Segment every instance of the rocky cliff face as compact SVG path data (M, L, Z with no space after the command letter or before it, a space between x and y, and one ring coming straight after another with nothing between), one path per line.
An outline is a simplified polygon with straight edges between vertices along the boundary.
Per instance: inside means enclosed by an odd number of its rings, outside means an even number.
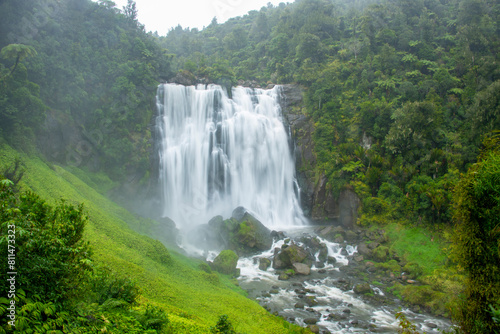
M360 201L356 194L351 190L347 189L342 191L337 199L334 197L329 189L327 182L327 178L323 173L319 173L316 169L317 160L314 151L313 135L314 127L313 121L305 115L303 100L303 92L300 86L296 85L283 85L281 103L286 123L289 127L292 136L295 153L297 176L298 181L301 191L301 205L306 215L313 220L329 220L335 223L348 227L353 226L357 218L357 212L360 205Z

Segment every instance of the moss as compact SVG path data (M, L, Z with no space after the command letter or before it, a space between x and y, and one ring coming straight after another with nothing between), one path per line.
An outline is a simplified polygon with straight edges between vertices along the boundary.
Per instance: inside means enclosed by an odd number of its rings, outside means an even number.
M213 264L215 270L223 274L225 274L230 275L234 273L236 268L237 264L239 258L234 251L230 250L223 250L214 260Z
M423 272L422 268L416 263L412 262L408 262L402 269L404 273L405 272L410 278L416 278L420 276Z
M431 286L427 285L418 286L408 285L401 289L401 294L404 300L414 305L420 306L423 310L430 311L435 314L443 316L449 315L449 310L446 308L450 306L449 298L448 294L434 290Z
M373 250L372 255L375 260L379 262L386 262L389 255L389 248L385 246L379 246Z
M399 275L401 272L401 268L399 264L398 264L396 260L389 260L388 262L380 263L375 263L375 267L379 269L385 270L396 275Z

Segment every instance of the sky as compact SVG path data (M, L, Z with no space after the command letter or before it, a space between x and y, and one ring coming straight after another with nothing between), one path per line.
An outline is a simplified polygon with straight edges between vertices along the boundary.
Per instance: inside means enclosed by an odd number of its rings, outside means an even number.
M196 28L201 29L209 25L215 16L220 24L230 18L243 15L252 10L258 10L270 2L276 7L280 2L293 2L293 0L135 0L138 13L138 18L139 22L145 25L146 31L156 31L161 35L165 35L172 28L180 24L184 28ZM119 9L126 5L127 0L113 0Z

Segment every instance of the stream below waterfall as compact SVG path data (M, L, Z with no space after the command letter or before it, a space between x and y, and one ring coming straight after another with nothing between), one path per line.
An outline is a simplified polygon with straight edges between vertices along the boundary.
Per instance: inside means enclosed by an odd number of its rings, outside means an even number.
M399 322L395 317L396 313L402 311L405 315L419 330L428 333L439 333L439 329L448 330L452 324L448 319L435 317L421 312L416 313L403 306L400 300L372 282L370 283L373 293L368 295L356 294L353 290L354 285L363 279L347 269L359 265L352 259L357 253L357 245L335 243L315 236L313 227L304 227L287 230L285 239L276 240L270 250L253 256L240 258L237 266L240 268L239 285L248 292L249 297L258 301L263 307L293 323L303 326L316 323L322 333L363 333L367 332L388 333L397 333ZM287 280L278 280L278 271L270 267L266 270L259 269L259 258L273 258L275 248L281 248L288 239L301 246L299 239L305 237L314 236L327 245L329 259L334 258L336 260L322 263L317 262L312 266L310 275L294 275ZM215 253L206 260L212 260Z
M283 122L281 106L281 88L277 86L269 90L234 87L230 94L220 86L214 85L183 86L174 84L163 84L158 86L156 131L159 160L159 175L162 203L162 217L169 217L183 231L187 240L183 246L187 253L208 254L207 261L213 261L217 253L208 249L236 249L243 240L233 240L232 248L228 241L232 233L226 226L239 230L243 223L241 219L234 219L235 207L243 207L251 213L253 228L263 225L268 242L260 250L265 249L272 244L268 229L281 229L286 232L278 232L270 249L253 256L239 258L239 285L248 292L249 297L256 300L271 312L301 326L314 325L322 333L345 333L364 332L397 333L399 324L394 315L401 310L420 330L437 334L437 328L447 329L451 323L447 320L413 312L403 307L400 300L386 290L398 277L378 281L357 253L357 242L332 242L333 238L320 238L314 226L309 226L300 207L300 189L296 180L292 137ZM288 266L277 265L277 254L289 247L300 250L310 262L306 265L303 261L289 261ZM282 274L293 265L297 265L308 272L303 275L291 273L288 278ZM252 240L245 246L253 248L262 240ZM259 269L261 259L266 259L267 267ZM362 284L365 288L365 293L356 288ZM223 221L222 216L229 217L234 220ZM406 285L408 280L400 279Z

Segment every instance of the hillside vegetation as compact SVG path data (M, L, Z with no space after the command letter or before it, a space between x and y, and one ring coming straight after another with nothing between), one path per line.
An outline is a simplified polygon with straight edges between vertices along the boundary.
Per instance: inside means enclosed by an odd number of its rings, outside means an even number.
M158 241L134 231L130 227L147 232L156 222L138 217L115 204L63 167L46 163L38 158L31 158L3 144L0 152L1 170L8 170L18 158L24 175L19 184L19 193L7 196L8 186L3 182L1 186L2 217L6 217L10 208L15 207L13 197L23 198L26 190L35 192L41 199L32 194L29 201L35 203L31 220L23 222L20 218L12 217L2 222L2 254L7 258L6 236L8 223L15 224L18 234L17 240L18 295L26 294L18 300L18 315L15 333L42 333L52 330L75 333L94 333L105 328L114 333L164 333L209 333L223 314L237 331L244 333L299 333L300 329L270 314L255 302L247 298L245 292L237 287L230 277L213 272L201 265L203 261L190 259L174 251L170 251ZM65 205L69 216L67 221L61 220L63 228L83 232L83 239L74 248L79 255L70 272L67 254L60 250L50 248L55 246L54 241L46 238L53 238L57 235L51 222L42 223L39 211L44 198L49 206ZM3 285L0 292L2 298L0 308L2 314L1 323L4 330L8 330L6 314L7 286ZM57 274L70 279L49 295L41 284L55 285ZM54 271L38 271L39 261L53 261ZM30 235L24 238L19 233L23 227ZM77 215L86 228L77 227ZM25 204L18 204L20 210L28 210ZM62 241L66 232L61 232ZM98 177L90 174L90 178Z
M57 233L61 252L80 251L68 268L59 267L58 255L49 263L61 272L61 284L72 289L79 285L64 275L67 269L81 276L81 288L91 292L86 301L82 293L61 294L65 289L43 291L60 297L45 301L29 300L30 277L24 277L26 295L19 300L26 305L25 321L39 321L41 316L55 320L49 326L123 326L122 331L156 330L170 332L207 332L219 320L232 322L236 330L251 333L295 331L254 304L227 277L198 269L199 262L185 258L148 237L159 230L157 222L134 215L107 199L108 193L123 194L129 187L134 195L155 194L157 166L154 141L155 89L164 80L186 83L217 83L229 88L237 84L266 87L273 84L294 83L304 88L303 114L312 128L312 158L304 169L316 181L327 179L327 191L336 197L345 189L353 190L362 201L358 223L365 228L386 229L392 251L418 264L419 279L426 283L424 294L394 286L395 293L419 303L419 296L432 296L426 303L442 308L451 292L463 292L461 308L456 301L450 304L465 332L476 333L498 329L498 222L495 217L498 204L498 185L498 144L494 131L500 129L500 4L493 0L298 0L290 4L270 5L219 25L215 19L203 30L175 27L165 37L146 32L138 20L133 0L121 11L110 0L1 0L0 5L0 99L1 173L10 179L0 181L5 218L17 220L31 233L40 228L39 248L48 243L48 234ZM70 239L54 221L80 232ZM40 219L26 220L18 212L29 212ZM85 303L84 314L75 313L77 303ZM126 291L112 290L117 281L127 287ZM38 196L24 194L24 190L33 190ZM23 163L25 170L23 178L18 174ZM98 285L109 286L108 290L97 290Z

